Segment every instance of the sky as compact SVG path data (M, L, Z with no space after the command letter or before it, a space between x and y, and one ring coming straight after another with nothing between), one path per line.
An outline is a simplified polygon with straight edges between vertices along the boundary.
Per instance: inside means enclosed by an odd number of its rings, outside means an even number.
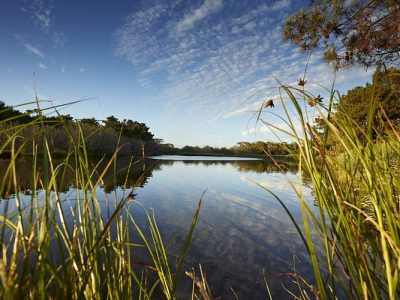
M8 105L15 105L35 100L35 92L41 100L52 100L53 105L61 105L80 100L86 101L62 107L61 113L70 114L77 119L91 117L101 120L112 114L119 119L130 119L146 123L156 137L180 147L186 145L230 147L241 141L276 141L278 137L263 123L257 120L257 114L265 99L279 99L277 79L284 84L296 85L306 68L307 89L326 98L327 93L323 87L331 88L335 75L333 69L321 61L321 53L301 53L296 46L282 40L282 28L285 18L299 9L310 5L309 1L281 0L114 0L2 0L0 6L0 99ZM335 88L342 93L355 86L371 81L371 70L352 68L336 73ZM262 110L261 119L278 127L286 127L279 117L284 113L282 103L276 100L275 107Z

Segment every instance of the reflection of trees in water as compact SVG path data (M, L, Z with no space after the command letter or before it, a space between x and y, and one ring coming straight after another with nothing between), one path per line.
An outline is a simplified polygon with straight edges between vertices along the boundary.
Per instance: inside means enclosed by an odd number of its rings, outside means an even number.
M298 164L295 160L291 159L283 159L281 158L274 161L270 160L256 161L234 161L234 165L239 171L244 172L270 173L280 172L281 173L285 173L289 172L293 173L297 171Z
M105 192L109 193L119 187L131 188L134 187L144 187L150 177L152 177L153 172L159 170L164 166L171 166L177 161L171 160L149 160L131 161L130 157L118 157L106 173L102 179L101 186ZM187 160L178 162L188 165L197 165L207 167L221 165L232 166L240 172L247 172L268 173L279 172L284 173L289 172L293 173L297 171L298 165L296 161L292 159L283 157L277 158L275 162L271 160L236 160L230 161L202 160ZM75 164L74 159L69 160L69 166L62 160L55 159L53 162L54 167L59 166L56 179L58 192L66 192L73 188L79 186L76 181L76 173L74 169ZM27 194L33 190L34 183L33 181L34 163L32 159L28 157L21 157L15 162L16 166L17 174L18 191ZM15 194L15 188L12 182L12 177L11 173L6 174L11 160L7 159L0 159L0 178L2 178L0 184L5 183L6 188L0 197L5 198L11 194ZM89 172L92 182L96 182L108 163L107 159L104 160L92 158L89 162ZM36 165L37 183L38 189L41 189L40 182L43 182L44 173L42 160L38 160Z
M209 160L211 161L203 160L205 161L197 160L184 160L179 162L182 162L183 164L192 165L201 165L206 167L210 166L219 165L226 165L232 163L232 161L215 161Z
M188 165L199 165L207 167L211 166L222 165L231 165L235 167L238 171L243 172L271 173L276 172L283 172L281 173L291 172L293 173L297 171L298 165L297 161L295 159L288 157L279 157L275 159L275 163L272 159L260 160L182 160L178 162ZM161 165L171 165L176 161L172 160L160 160Z
M160 169L158 162L150 161L133 161L128 157L118 157L108 170L102 179L101 185L106 192L110 192L121 186L128 188L137 187L143 187L151 176L153 171ZM44 163L41 159L36 162L36 170L34 170L34 161L28 157L21 157L15 162L18 191L27 194L34 189L34 180L33 173L37 174L37 188L41 190L41 184L44 180ZM74 169L74 159L70 159L67 166L66 161L54 159L53 162L54 167L58 167L56 178L58 192L66 192L73 188L79 186L76 181L76 173ZM10 159L0 159L0 173L1 183L6 187L0 197L5 199L8 195L16 193L11 172L6 172L10 164ZM95 159L90 159L88 172L91 176L92 182L96 182L106 167L108 162L107 160Z

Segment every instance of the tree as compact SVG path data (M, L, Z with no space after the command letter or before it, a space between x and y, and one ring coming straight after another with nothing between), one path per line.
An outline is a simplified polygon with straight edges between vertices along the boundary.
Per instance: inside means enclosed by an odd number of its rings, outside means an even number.
M11 106L6 105L3 101L0 101L0 121L10 120L17 123L23 124L31 122L34 119L28 114L30 113L23 113Z
M105 127L114 129L117 133L121 133L121 135L126 136L130 138L138 138L142 140L147 141L152 140L154 136L150 131L150 129L145 123L141 123L128 119L124 119L123 121L119 121L116 117L112 116L108 116L104 122Z
M400 130L400 70L393 68L383 69L378 67L373 76L373 80L372 84L367 83L365 86L359 86L352 89L342 96L336 106L336 111L332 116L331 121L339 128L350 119L352 122L353 128L359 137L363 139L368 127L368 120L371 107L375 112L374 118L371 121L374 137L385 135L387 129L390 128L389 121L396 130ZM322 134L326 128L326 122L321 118L315 119L316 129ZM332 135L329 135L329 139L328 144L333 147L338 144Z
M381 64L394 65L398 64L400 59L400 0L313 0L310 9L303 9L287 18L284 25L283 36L285 40L290 40L304 51L308 51L321 47L324 51L324 60L329 63L333 63L338 68L358 64L368 68Z
M374 74L372 84L366 84L366 86L358 87L348 91L347 94L341 97L337 107L335 118L341 118L344 116L350 116L359 126L361 130L365 130L366 128L371 103L375 105L373 108L378 112L382 106L385 115L380 115L385 121L389 121L396 125L400 120L400 70L392 68L385 70L378 68ZM377 126L378 120L374 120L374 125ZM374 97L374 101L372 102L370 97ZM377 127L375 130L379 130Z
M61 115L57 116L57 120L66 122L71 122L73 121L73 117L69 114L65 115Z
M84 119L80 119L80 121L82 124L86 124L91 125L97 127L101 126L100 125L98 121L94 118L82 118Z
M111 116L107 117L105 121L103 121L105 127L111 128L117 131L120 131L121 127L120 121L115 117L112 114Z

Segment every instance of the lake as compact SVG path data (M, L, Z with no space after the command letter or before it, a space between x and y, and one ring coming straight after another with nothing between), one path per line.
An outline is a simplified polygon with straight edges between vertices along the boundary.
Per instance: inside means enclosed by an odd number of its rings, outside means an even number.
M294 270L301 272L306 278L312 278L312 271L305 248L288 216L271 192L281 199L290 210L297 221L301 222L300 204L289 181L298 187L297 164L289 160L279 161L280 167L269 161L241 158L160 156L151 158L144 163L134 164L127 177L125 171L116 176L110 176L104 182L97 192L103 204L105 216L110 213L106 204L115 194L121 199L125 187L135 186L143 170L147 172L138 185L135 191L135 199L150 211L154 211L162 235L172 257L183 243L186 232L190 225L198 201L204 192L200 214L186 261L185 269L189 271L193 267L198 271L200 263L206 276L214 296L224 299L235 299L235 294L241 299L268 299L267 290L264 283L264 276L267 280L272 294L277 299L292 298L284 288L293 289L293 285L285 274ZM32 163L28 158L21 158L18 162L17 167L22 175L20 186L21 194L30 194L29 176ZM191 281L183 275L178 294L180 298L186 299L192 290ZM140 205L131 208L138 223L145 225L145 214ZM60 189L64 191L66 197L74 191L73 178L70 183L67 178ZM312 189L303 185L303 193L312 204ZM117 169L121 169L129 163L128 158L119 158ZM8 160L0 160L0 172L4 172ZM0 209L6 201L0 202ZM6 196L12 200L13 195Z

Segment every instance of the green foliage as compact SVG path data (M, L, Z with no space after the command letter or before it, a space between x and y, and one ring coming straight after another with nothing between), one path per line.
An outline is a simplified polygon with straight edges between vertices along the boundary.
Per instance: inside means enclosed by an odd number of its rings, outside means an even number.
M294 87L282 85L281 90L288 96L295 108L294 113L290 113L282 99L285 113L284 118L290 129L282 132L294 138L299 147L298 155L300 188L292 185L299 198L303 220L303 230L295 221L283 201L270 191L291 217L308 251L314 270L315 284L307 282L297 274L292 275L299 288L297 295L301 299L310 299L309 293L314 294L317 299L398 299L400 286L400 136L390 121L381 117L385 112L371 109L367 117L367 125L376 122L375 126L368 126L361 132L357 130L351 112L341 111L341 117L331 121L327 116L328 107L321 103L313 107L320 118L320 125L326 129L325 135L317 135L303 108L309 96L306 92ZM386 95L385 85L380 92L365 93L359 88L353 93L362 95L366 103L379 103L379 95ZM308 178L313 187L314 202L317 208L313 208L302 192L303 178ZM327 150L326 133L333 137L343 150L339 156ZM378 72L370 91L379 91L385 74ZM300 120L301 131L293 126L293 119ZM331 102L336 94L332 89L330 97ZM380 132L375 132L374 127L385 128Z
M75 141L78 141L80 129L86 138L88 154L100 156L105 155L112 155L120 143L123 147L118 154L142 156L142 145L145 149L145 154L150 155L160 151L161 146L157 143L153 141L153 135L146 124L130 120L119 121L116 117L112 116L108 117L104 122L105 126L101 126L95 118L85 118L80 120L74 121L71 115L55 114L50 107L43 110L29 110L24 113L16 109L1 102L0 117L0 128L9 134L17 132L19 136L28 139L38 130L43 126L47 127L46 134L50 144L55 151L60 154L66 154L70 148L67 129L71 131ZM33 145L26 142L21 154L31 154L33 150ZM37 142L42 152L43 138L38 137ZM7 139L7 135L0 136L0 142ZM21 140L16 143L21 144ZM4 151L0 151L0 156L3 152ZM31 126L23 126L29 124Z
M231 149L237 154L244 154L248 153L252 154L269 155L289 155L297 152L298 148L296 143L276 142L266 142L258 141L253 143L247 142L240 142L235 146Z
M81 122L79 123L85 124L92 125L90 126L100 127L100 125L98 121L94 118L85 118L78 120Z
M350 115L356 124L366 129L363 125L367 123L368 114L371 108L369 99L371 95L374 95L373 109L378 110L383 109L388 119L392 122L396 122L400 121L400 70L390 68L386 70L377 69L373 77L373 82L362 87L357 87L347 92L347 94L341 97L337 107L337 119L344 115Z
M21 123L28 123L33 120L29 113L23 113L16 109L11 106L7 106L3 101L0 101L0 123L9 122L11 122L17 120Z
M392 125L394 130L400 130L400 70L393 68L386 69L378 68L373 76L372 84L367 83L365 86L360 86L349 90L346 94L341 97L335 106L337 110L331 116L331 122L339 126L344 120L349 119L356 134L361 140L370 125L372 129L372 138L375 139L379 136L384 135L387 129ZM323 117L316 118L317 129L325 131L326 127L326 123ZM332 135L329 139L329 143L331 147L338 148L339 144ZM370 113L374 113L374 119L370 118Z
M284 39L292 41L304 51L309 51L321 46L324 50L324 61L333 63L337 67L342 67L357 64L367 67L376 66L381 63L392 64L398 63L400 58L399 28L400 24L400 3L395 0L350 1L346 0L319 0L313 1L309 9L302 9L286 19L283 34Z
M146 211L148 227L139 226L130 207L135 205L135 212L139 209L143 209L135 199L134 189L146 178L145 171L134 185L128 182L130 168L136 163L133 159L126 165L125 180L121 188L122 197L116 193L99 195L100 187L106 181L106 174L115 172L113 178L117 177L116 169L119 147L109 160L101 159L93 164L88 158L87 141L83 127L91 125L74 123L78 130L72 130L70 122L63 118L63 131L69 148L67 153L61 162L53 158L54 151L48 134L53 130L53 126L43 126L45 118L39 117L27 123L0 128L0 136L8 137L0 143L0 152L6 148L11 147L10 159L0 179L0 195L8 194L11 189L15 194L7 199L1 199L0 226L0 299L148 299L158 297L169 299L176 299L176 289L184 258L187 252L200 210L200 201L195 211L181 253L177 256L178 264L174 267L158 228L154 215L150 216ZM32 155L33 163L28 171L18 169L18 157L27 144L34 144ZM29 194L22 196L23 183L19 179L28 177L31 181ZM73 185L76 189L76 193L63 193L63 187ZM32 133L19 143L20 138L19 134L24 131ZM72 182L65 182L66 172L73 172ZM147 259L145 263L141 263L137 253L143 253ZM39 154L37 144L38 139L45 150ZM20 176L23 171L27 172Z
M117 118L113 116L109 116L104 122L105 127L113 128L116 132L120 132L123 135L131 138L134 137L139 138L143 140L152 140L154 135L149 131L149 127L144 123L140 123L129 119L124 119L121 123Z
M264 157L265 154L272 155L291 155L297 152L298 148L296 143L276 142L266 142L258 141L256 142L239 142L234 146L230 148L224 147L220 148L207 145L203 147L195 146L185 146L180 149L179 148L175 148L173 144L161 144L162 148L161 150L163 154L196 155L209 155L242 156L257 156Z

